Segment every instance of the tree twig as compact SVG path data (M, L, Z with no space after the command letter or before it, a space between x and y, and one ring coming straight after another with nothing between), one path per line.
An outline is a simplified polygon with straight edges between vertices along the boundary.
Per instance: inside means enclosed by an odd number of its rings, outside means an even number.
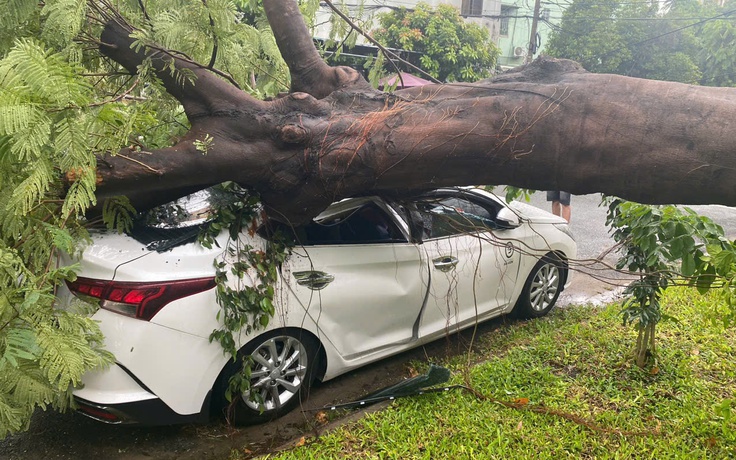
M112 99L105 101L90 104L89 107L95 107L117 102L121 100L126 98L137 86L140 82L140 79L136 79L132 85L125 91L118 96L117 96Z
M211 70L213 69L217 57L218 51L218 40L217 35L215 29L215 23L211 13L208 10L209 22L210 27L212 33L213 47L211 58L207 68ZM209 10L207 3L207 0L202 0L203 5Z
M153 168L146 164L140 161L120 153L114 155L125 159L140 165L141 166L157 174L161 176L162 172L158 170Z

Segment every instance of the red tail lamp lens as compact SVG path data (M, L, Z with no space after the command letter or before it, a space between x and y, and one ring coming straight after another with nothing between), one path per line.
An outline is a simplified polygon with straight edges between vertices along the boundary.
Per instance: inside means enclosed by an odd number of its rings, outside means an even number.
M214 277L158 282L120 282L79 277L74 282L67 282L68 287L74 294L101 299L100 306L105 309L129 316L148 321L152 319L166 304L178 299L209 290L215 287L215 281Z

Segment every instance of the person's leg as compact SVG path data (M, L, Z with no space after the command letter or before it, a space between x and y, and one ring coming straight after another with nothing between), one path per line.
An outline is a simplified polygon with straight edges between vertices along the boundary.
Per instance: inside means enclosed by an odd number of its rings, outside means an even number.
M552 213L559 216L560 214L560 191L547 191L547 201L552 202Z
M569 223L570 222L571 214L571 206L567 205L563 205L558 203L561 210L560 214L556 214L559 215L563 218Z
M570 222L571 214L571 208L570 204L571 200L571 194L567 192L560 192L560 196L559 198L561 211L559 215L564 218L568 222Z
M561 205L559 201L553 201L552 204L552 213L555 215L560 216L561 214Z

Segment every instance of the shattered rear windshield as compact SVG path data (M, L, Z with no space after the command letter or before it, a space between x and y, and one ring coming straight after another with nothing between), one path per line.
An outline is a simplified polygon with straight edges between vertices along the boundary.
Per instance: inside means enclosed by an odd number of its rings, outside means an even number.
M177 246L186 244L196 241L201 229L213 217L215 209L242 200L247 196L247 192L233 184L220 184L188 195L171 202L141 213L135 221L132 230L128 233L134 239L146 245L148 249L160 252L164 252Z

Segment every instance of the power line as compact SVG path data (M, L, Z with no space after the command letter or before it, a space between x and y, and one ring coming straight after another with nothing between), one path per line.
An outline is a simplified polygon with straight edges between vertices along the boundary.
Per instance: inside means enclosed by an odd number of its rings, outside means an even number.
M705 21L713 20L713 18L701 17L679 18L655 17L624 17L622 18L616 17L615 21L656 21L665 22L688 21L694 20ZM580 16L573 18L566 18L567 21L610 21L615 19L612 18L588 17L581 17ZM722 18L717 18L714 20L732 21L736 21L736 17L726 17ZM564 16L550 16L550 19L562 19Z
M566 3L565 4L564 8L568 7L574 3L574 0L569 2L551 1L542 1L541 3L545 5L554 5L563 8L562 3ZM649 5L653 4L649 1L632 1L630 2L616 2L615 6L630 5ZM585 6L613 6L612 3L586 3Z
M666 22L689 21L697 20L698 21L706 21L714 18L701 17L679 18L675 18L655 17L651 18L641 17L615 18L587 17L576 17L574 18L566 18L566 21L596 21L600 22L609 21L649 21ZM483 15L484 18L497 19L532 19L534 15L528 14L514 15ZM736 16L732 17L718 18L714 20L732 21L736 21ZM549 16L549 20L561 20L563 16ZM545 20L547 19L540 18L540 20Z
M705 18L694 18L690 19L698 21L646 39L629 46L638 46L645 43L656 40L665 36L673 34L689 28L698 26L711 21L724 20L734 20L736 17L728 17L736 12L736 9L716 15L716 16ZM559 33L582 36L586 34L568 30L557 24L549 20L543 20L551 29L555 30ZM565 22L568 22L572 19L590 21L613 21L613 18L590 18L592 17L582 18L565 18ZM651 21L667 21L669 18L652 18ZM636 18L616 18L615 21L624 20L639 20ZM610 52L600 57L606 57L614 52ZM648 20L650 18L639 18Z
M656 40L662 37L676 33L686 29L700 25L717 19L726 16L728 16L736 12L736 9L730 11L722 13L713 17L702 20L698 22L681 27L641 41L630 46L638 46L644 43Z
M649 42L654 41L665 36L673 34L689 28L701 25L712 21L721 20L735 13L736 13L736 9L734 9L708 18L704 18L698 22L681 27L640 41L629 45L631 48L639 46ZM580 33L564 29L559 25L547 20L543 20L550 28L558 33L577 36L579 37L589 35L584 33ZM703 77L716 78L725 78L732 79L736 76L736 72L729 74L724 74L708 75ZM616 53L622 51L618 49L604 54L598 57L601 59L608 57Z

